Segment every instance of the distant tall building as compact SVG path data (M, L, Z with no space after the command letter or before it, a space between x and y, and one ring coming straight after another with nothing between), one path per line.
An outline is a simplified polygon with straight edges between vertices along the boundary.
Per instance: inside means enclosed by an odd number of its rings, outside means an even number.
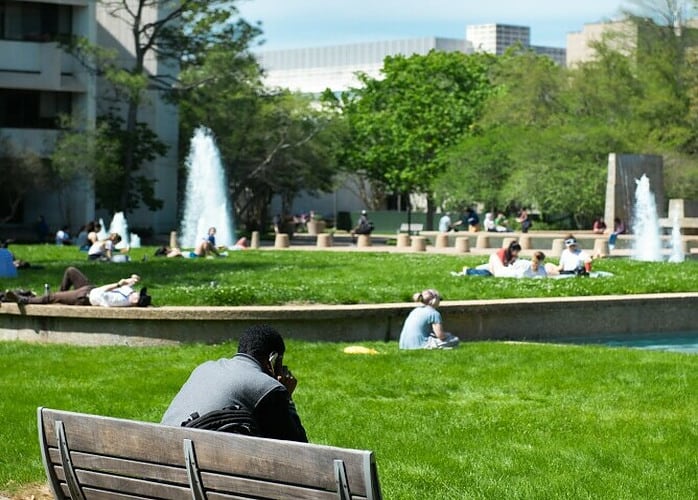
M632 23L625 21L614 21L616 22L593 23L584 24L582 31L567 33L567 54L566 63L568 67L572 67L582 62L593 60L595 54L594 43L600 42L606 37L608 42L614 49L623 51L631 49L637 43L637 28ZM607 37L614 34L613 40Z
M466 40L472 45L474 50L499 55L503 55L508 48L518 44L525 49L530 49L539 54L546 55L555 61L556 63L564 66L566 59L566 51L564 48L541 46L533 46L530 42L530 28L526 26L521 26L501 24L483 24L481 25L468 25L466 28Z
M520 26L500 24L484 24L480 25L468 25L466 28L466 38L473 46L474 50L492 54L501 55L510 47L518 43L525 47L530 47L530 28L525 26Z

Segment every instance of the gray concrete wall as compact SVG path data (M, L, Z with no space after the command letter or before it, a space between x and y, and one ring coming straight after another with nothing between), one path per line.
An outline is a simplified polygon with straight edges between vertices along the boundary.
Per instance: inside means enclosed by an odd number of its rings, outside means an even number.
M415 305L410 303L373 305L242 307L175 307L120 309L43 305L19 307L15 304L3 303L0 309L0 340L15 340L50 343L67 343L83 345L149 345L191 343L215 343L237 338L250 324L265 323L273 325L287 338L320 341L356 342L366 340L397 341L404 318ZM698 293L644 295L444 302L440 308L446 329L466 340L530 340L649 334L695 331L698 327Z
M618 217L624 221L628 231L632 226L633 208L635 201L636 180L641 178L644 173L650 179L650 189L654 194L659 217L665 217L667 212L663 181L663 158L657 155L623 154L609 153L605 210L604 219L612 229L614 217Z

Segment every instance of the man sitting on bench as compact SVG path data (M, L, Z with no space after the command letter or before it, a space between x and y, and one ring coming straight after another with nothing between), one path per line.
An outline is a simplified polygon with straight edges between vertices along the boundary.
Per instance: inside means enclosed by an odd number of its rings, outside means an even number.
M354 244L356 241L356 235L369 235L373 232L374 227L373 223L368 219L366 210L362 210L357 224L351 232L352 240Z
M225 409L230 413L230 419L225 425L233 432L240 432L238 428L248 425L245 433L268 438L307 442L307 437L291 397L298 382L283 363L285 344L280 334L270 326L261 325L248 328L242 335L239 341L238 352L233 357L204 362L195 369L173 400L160 422L165 425L199 427L214 430L227 430L220 427L210 426L212 420L225 421ZM195 425L197 420L204 420L208 425ZM240 418L240 425L235 427L235 418ZM211 414L216 418L206 418Z

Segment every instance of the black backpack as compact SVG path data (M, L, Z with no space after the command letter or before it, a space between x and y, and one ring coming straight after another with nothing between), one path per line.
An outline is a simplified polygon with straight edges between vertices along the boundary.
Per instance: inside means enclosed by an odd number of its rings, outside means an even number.
M192 413L189 419L181 424L181 426L201 429L240 434L251 436L260 436L256 423L251 412L239 405L234 405L218 410L214 410L201 416L196 412Z

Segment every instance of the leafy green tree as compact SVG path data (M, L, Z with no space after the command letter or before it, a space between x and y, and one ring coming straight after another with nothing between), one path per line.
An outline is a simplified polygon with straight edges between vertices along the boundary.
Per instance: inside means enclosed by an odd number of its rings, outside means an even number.
M334 115L317 106L310 97L301 96L282 89L265 89L261 83L261 71L254 59L225 45L214 48L190 67L186 66L182 74L183 82L187 90L179 93L183 138L190 137L194 128L202 124L214 131L228 179L230 193L235 206L236 218L250 229L262 227L270 217L267 212L269 203L274 195L280 195L286 211L300 191L314 193L331 189L336 166L334 151L335 136Z
M10 140L0 135L0 163L3 167L3 180L0 186L0 223L6 223L15 220L20 213L22 205L29 193L49 187L51 183L48 168L38 155L27 151L22 151L13 146Z
M427 196L429 213L433 212L434 179L444 171L446 164L445 152L464 135L470 133L470 128L479 116L484 101L492 90L488 74L494 58L485 54L466 55L458 52L450 53L432 51L426 55L386 57L382 71L384 77L376 80L364 74L359 76L362 86L343 94L341 106L346 122L348 136L340 156L344 167L383 184L395 193L420 193Z
M112 85L114 97L123 107L123 119L117 121L112 111L106 118L120 145L119 179L105 181L103 197L116 198L119 208L130 210L140 198L150 209L158 209L162 204L153 198L152 181L136 174L145 162L165 153L164 146L139 118L140 109L148 100L150 91L172 92L182 87L175 75L180 63L184 62L191 67L196 66L209 48L224 45L238 51L244 51L259 33L259 29L240 19L234 19L238 12L235 0L100 0L101 5L109 15L125 24L125 32L131 33L132 58L119 57L115 52L94 46L83 38L75 38L67 45L68 49ZM167 74L154 74L148 67L147 60L157 60L159 64L169 68Z
M625 150L624 129L617 127L631 120L632 114L621 106L611 106L615 99L624 99L633 94L632 80L615 83L606 75L603 64L590 65L570 71L556 65L547 57L516 49L499 58L492 72L496 90L487 101L481 118L474 127L475 133L466 137L448 153L451 163L438 183L441 195L462 204L465 200L474 200L484 203L487 210L533 206L551 218L574 219L579 227L584 227L604 209L607 156L610 151Z

